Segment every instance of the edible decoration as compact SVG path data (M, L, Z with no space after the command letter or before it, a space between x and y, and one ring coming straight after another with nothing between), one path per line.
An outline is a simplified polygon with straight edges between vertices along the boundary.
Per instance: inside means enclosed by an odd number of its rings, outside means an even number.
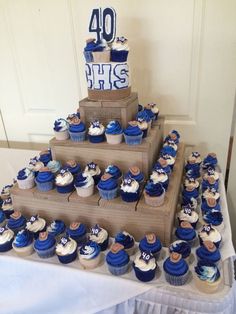
M111 247L110 251L115 254L124 249L124 246L122 244L118 243L113 243Z
M65 236L61 238L59 243L63 246L64 246L69 242L71 241L69 237L67 236Z
M174 263L176 263L180 261L182 257L182 255L176 252L172 252L170 255L170 260Z
M130 171L132 175L137 176L139 173L140 175L140 170L137 166L133 166L129 168L129 172Z
M111 177L112 179L112 175L108 174L110 173L106 173L102 175L101 179L102 181L106 181L110 179Z
M67 130L68 128L68 123L65 119L59 118L61 119L57 119L54 123L54 131L58 132L62 132Z
M39 240L41 241L45 241L46 240L48 236L48 232L44 231L45 232L40 232L39 235Z
M196 267L195 265L195 271L197 275L199 278L200 279L207 282L212 283L216 282L220 277L220 273L217 267L214 263L210 262L203 261L199 261L197 265Z
M51 170L47 167L43 167L39 169L39 172L51 172Z
M98 235L101 231L102 230L97 223L95 226L91 228L91 235L93 235L98 236Z
M0 235L3 235L4 232L8 230L6 227L1 227L0 230Z
M187 221L183 221L180 223L180 227L184 228L188 228L193 229L192 225L188 222Z
M153 233L149 233L151 234L147 234L146 237L148 243L152 244L156 242L156 235Z
M32 224L39 219L38 215L35 215L31 216L29 221L30 223L31 224Z
M153 260L153 254L150 252L148 252L142 251L140 256L139 259L143 261L144 261L147 265L152 258Z
M216 247L214 243L212 241L206 240L207 241L203 241L203 244L206 249L211 252L215 252L217 248Z
M72 230L76 230L78 227L79 229L80 223L78 222L72 222L70 225L70 229Z
M207 198L206 201L208 206L211 207L215 207L217 204L217 202L215 198Z
M10 216L11 218L16 219L20 218L21 216L21 212L17 210L15 210Z
M214 230L211 225L212 224L207 224L209 225L204 225L201 230L201 232L203 232L207 233L208 236L211 232L211 231L215 231Z

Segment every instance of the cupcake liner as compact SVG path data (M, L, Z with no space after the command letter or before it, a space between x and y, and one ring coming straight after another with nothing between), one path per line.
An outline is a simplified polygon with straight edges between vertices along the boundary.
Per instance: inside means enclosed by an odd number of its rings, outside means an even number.
M133 268L135 272L135 274L138 280L142 281L143 282L148 282L154 279L155 277L156 268L152 270L152 269L147 271L143 271L138 268L133 264Z
M92 259L83 259L79 253L79 259L80 263L84 268L88 269L92 269L97 267L98 266L99 266L101 260L101 256L103 255L99 254L94 258Z
M70 237L77 242L78 246L82 246L83 244L87 242L87 234L85 233L86 234L76 236L72 235L69 234Z
M12 213L13 215L14 209L9 209L7 210L3 210L3 211L5 215L6 219L9 219L11 215Z
M119 134L104 134L106 135L107 143L110 144L114 145L119 144L122 142L123 133Z
M33 245L33 241L30 245L23 247L16 247L14 243L12 245L13 249L16 253L18 256L25 257L30 255L33 254L34 250Z
M134 193L124 192L121 190L120 189L120 194L123 201L128 202L136 202L139 198L139 191L138 191Z
M93 62L93 58L92 51L84 51L84 53L83 51L86 62L91 63L89 62Z
M76 187L76 191L78 195L78 196L83 197L88 197L93 195L94 193L94 184L90 186L85 188L81 187Z
M143 131L140 135L134 136L129 136L125 134L124 135L126 144L129 145L140 145L142 142Z
M119 276L124 274L128 271L129 267L129 263L125 264L127 265L119 266L113 266L109 264L107 264L108 268L108 269L110 272L112 274L116 276Z
M105 251L107 249L109 241L109 237L107 237L107 238L104 242L100 243L96 243L100 246L101 250L101 251Z
M65 140L69 139L69 131L67 130L63 131L59 131L61 132L54 131L55 136L56 140Z
M69 132L70 136L70 139L75 142L78 142L85 141L86 131L82 131L84 132Z
M102 63L102 62L106 63L110 62L111 55L111 51L109 50L105 50L103 51L98 51L92 52L93 60L93 62L98 63Z
M34 246L34 249L37 253L39 257L45 259L43 258L48 258L52 257L55 253L55 249L56 245L52 246L52 247L45 250L37 250Z
M59 260L62 264L67 264L73 262L77 257L77 248L73 253L65 255L57 255Z
M32 177L29 178L29 177L24 180L17 180L18 186L21 189L30 189L34 187L35 185L34 176Z
M216 293L222 281L222 279L220 278L216 281L212 283L205 281L201 280L197 275L194 275L194 281L196 288L202 292L210 294L215 293Z
M129 51L125 50L119 50L121 51L115 50L111 50L111 61L114 62L123 62L127 61Z
M73 191L74 189L74 181L72 181L72 182L65 186L62 186L56 185L57 192L60 193L69 193Z
M12 245L14 238L10 239L12 240L5 242L7 243L0 244L0 252L6 252L11 250L12 249Z
M190 275L189 269L184 275L178 276L171 275L165 272L165 278L168 283L175 286L180 286L184 285L188 280Z
M145 203L150 206L154 207L158 207L163 205L165 197L165 193L163 193L163 194L159 196L151 197L145 192L144 193Z
M105 134L103 133L104 134L96 135L88 135L88 138L91 143L97 143L104 142L105 140Z
M52 190L54 187L54 183L53 181L43 182L39 182L36 180L35 179L36 185L38 190L42 192L46 192Z
M118 187L114 188L116 189L109 190L105 190L101 189L98 186L99 193L102 199L109 200L116 198L118 195L117 196Z

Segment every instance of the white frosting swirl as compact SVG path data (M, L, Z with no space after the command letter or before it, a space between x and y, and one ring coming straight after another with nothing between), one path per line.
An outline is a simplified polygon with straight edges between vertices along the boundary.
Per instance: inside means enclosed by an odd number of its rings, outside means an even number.
M108 232L104 229L100 227L100 229L101 229L97 235L91 234L90 233L89 238L92 242L93 241L97 243L102 243L106 240L108 236Z
M153 182L155 184L161 182L161 183L166 181L167 179L168 181L168 175L165 173L159 173L155 171L153 171L150 177L150 178Z
M88 164L85 168L85 171L84 169L83 175L87 177L87 176L91 176L100 175L101 173L101 171L98 165L97 164L95 169L93 169L89 168Z
M203 197L206 199L211 198L215 198L213 199L218 200L220 196L220 194L218 192L214 193L213 193L209 190L208 189L204 191L206 192L203 193Z
M124 180L121 185L121 190L124 192L130 193L134 193L138 191L139 187L139 184L134 178L131 183L131 185L124 184Z
M208 173L205 173L203 177L203 179L207 180L209 178L214 178L215 181L219 180L219 174L216 170L214 173L215 174L208 175Z
M221 240L221 235L218 230L212 227L210 227L214 230L211 230L209 234L208 233L204 231L200 231L199 234L199 235L203 241L208 241L206 240L210 241L215 242L215 243Z
M179 218L182 222L182 220L184 221L188 221L190 223L195 223L198 219L199 218L197 213L194 211L191 212L191 215L189 215L185 213L184 214L184 210L181 210L178 215Z
M11 241L14 236L14 232L12 230L8 229L4 231L0 236L0 245L5 244L7 242Z
M99 126L95 127L92 125L90 125L88 132L88 134L94 136L103 134L105 132L105 128L100 122Z
M92 176L90 174L84 175L84 174L83 172L83 177L86 177L86 179L82 182L85 183L84 185L79 187L80 188L87 188L93 185L94 185L94 180Z
M145 130L148 129L148 125L147 121L143 120L142 122L140 121L138 121L138 126L141 130Z
M43 167L44 167L44 165L41 161L37 161L37 162L34 163L36 164L29 164L28 168L33 171L37 172L38 171Z
M65 119L59 118L61 119L57 119L56 121L60 126L60 131L57 132L62 132L68 130L68 123Z
M127 40L123 43L119 41L114 41L112 45L112 49L114 50L121 51L125 51L123 50L128 51L129 51L128 40Z
M55 181L56 185L61 186L65 186L71 183L73 180L74 179L72 174L70 173L72 172L67 171L63 174L59 173L56 177Z
M31 221L27 222L26 227L29 231L33 232L37 232L43 229L44 229L45 225L46 225L46 221L42 218L38 217L39 218L32 223L30 222Z
M173 142L175 141L169 141L165 142L163 146L169 146L172 147L176 152L178 150L178 146Z
M68 255L73 253L77 248L77 244L75 240L71 238L68 238L71 240L69 241L64 245L63 245L60 243L59 242L56 246L56 254L62 256Z
M199 187L199 182L197 180L191 181L190 181L187 179L186 179L184 184L185 184L186 187L189 187L195 189Z
M151 258L148 262L147 264L144 260L140 259L141 255L139 252L134 261L135 266L141 270L142 271L147 271L152 270L156 268L156 263L155 258Z
M169 155L168 154L168 158L166 160L169 166L170 165L174 165L175 161L175 158L173 156Z

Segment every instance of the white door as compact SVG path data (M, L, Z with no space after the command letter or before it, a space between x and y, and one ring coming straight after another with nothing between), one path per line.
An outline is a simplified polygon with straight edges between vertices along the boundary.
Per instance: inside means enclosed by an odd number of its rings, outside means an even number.
M183 141L195 146L203 153L213 151L217 153L223 171L225 170L232 115L236 76L236 36L235 32L236 26L236 1L206 0L138 0L101 1L63 0L59 1L53 0L41 1L14 0L1 2L1 59L1 96L1 103L8 133L9 139L21 140L44 141L48 140L52 131L52 124L56 117L65 115L77 107L77 99L87 96L84 68L83 50L86 38L91 37L88 31L89 20L93 8L97 6L105 7L110 6L115 7L117 14L117 35L124 35L129 39L130 49L129 61L131 65L132 81L132 89L139 92L140 103L158 102L162 114L166 116L166 131L173 128L180 130Z

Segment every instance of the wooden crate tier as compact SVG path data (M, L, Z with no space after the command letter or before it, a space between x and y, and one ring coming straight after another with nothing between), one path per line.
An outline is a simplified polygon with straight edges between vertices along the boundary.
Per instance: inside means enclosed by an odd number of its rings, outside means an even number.
M136 165L142 170L147 178L148 175L152 167L156 160L162 144L164 119L162 118L151 128L149 136L144 139L140 145L131 146L124 143L113 145L109 144L106 142L94 144L88 141L78 142L74 142L70 140L59 141L54 138L50 141L50 146L52 151L53 159L59 160L63 163L70 159L74 159L80 163L83 168L89 162L93 161L97 163L103 171L109 164L115 164L120 168L123 173L127 172L129 167Z
M146 205L142 195L139 201L127 207L127 204L120 200L120 206L114 205L110 202L104 203L100 198L98 192L90 198L83 199L78 197L76 191L73 192L68 195L59 194L54 190L47 192L39 192L34 188L30 190L20 190L16 185L12 190L12 195L14 208L21 210L23 214L28 215L38 214L47 220L48 222L54 219L60 219L64 220L66 224L76 220L84 223L89 227L97 223L108 230L109 234L113 237L119 230L125 230L131 233L138 242L146 233L154 232L158 235L165 246L170 244L173 225L177 204L184 162L184 145L180 143L175 166L170 178L170 183L163 206L159 207L151 207Z

